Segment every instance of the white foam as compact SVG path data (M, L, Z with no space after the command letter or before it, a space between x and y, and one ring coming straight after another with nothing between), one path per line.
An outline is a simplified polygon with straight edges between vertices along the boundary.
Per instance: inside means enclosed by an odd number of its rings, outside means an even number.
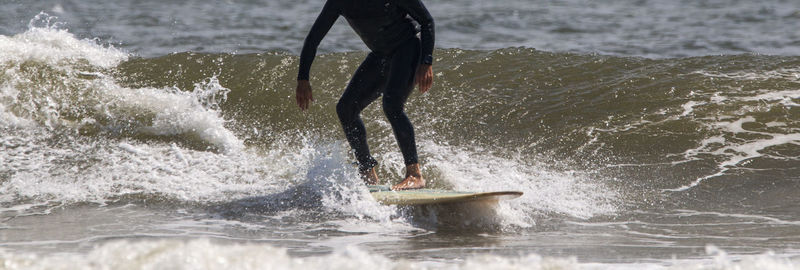
M517 190L525 192L522 197L502 203L499 209L504 220L510 224L521 226L533 226L537 215L559 214L582 218L588 218L599 215L612 214L616 211L617 194L602 185L602 181L597 181L583 173L575 171L553 171L519 157L513 158L498 157L483 149L465 149L456 147L439 145L431 142L421 142L421 149L431 155L426 166L433 166L444 176L443 180L458 190L492 191Z
M773 121L774 122L769 122L765 124L768 127L786 127L787 125L787 124L783 122L779 122Z
M119 144L119 147L124 150L134 154L141 155L145 155L150 154L133 146L127 143L123 143L125 142Z
M732 169L741 167L746 161L764 157L768 157L776 159L786 159L787 157L770 155L766 150L773 147L786 144L800 144L800 136L793 127L795 123L774 121L763 124L769 129L763 129L754 113L760 113L776 109L789 110L799 105L795 100L800 99L800 90L783 90L779 91L764 89L747 96L741 96L741 90L729 95L725 92L716 92L705 101L689 101L682 106L684 110L681 116L687 116L693 113L700 115L694 120L705 126L703 132L711 134L711 137L703 139L697 147L683 151L684 161L703 159L702 155L711 155L723 158L717 164L718 169L714 172L697 178L690 183L676 188L666 189L666 191L684 191L700 185L703 181L724 175ZM756 73L752 72L723 73L700 71L694 73L710 77L740 80L750 80L761 81L770 79L797 80L798 69L780 69ZM733 110L724 115L720 115L716 110L730 106ZM701 117L709 112L714 114L709 116ZM749 127L747 123L756 123ZM711 111L705 112L707 106Z
M23 207L3 208L9 211L20 211L37 206L77 202L103 202L108 199L131 194L161 194L165 197L188 201L216 201L229 199L231 194L238 196L273 192L285 186L277 175L293 169L292 159L284 156L281 149L266 153L245 152L242 140L225 127L227 123L217 109L229 91L213 76L188 91L172 88L131 88L119 86L107 73L109 69L126 60L129 55L114 48L99 45L89 40L79 40L65 30L58 29L51 16L34 20L45 20L43 27L32 26L26 32L10 37L0 35L0 64L4 72L0 74L0 128L7 130L0 139L5 150L0 153L0 171L13 172L0 184L1 202L13 202L21 199L29 202ZM130 139L141 135L154 136L180 136L215 147L228 155L181 147L173 143L145 142ZM79 130L94 130L99 136L81 136ZM54 134L62 134L57 144L49 140ZM289 162L289 164L264 160L265 157Z
M762 81L772 79L780 79L790 81L796 81L800 80L800 68L781 68L774 70L768 70L756 72L740 71L724 73L715 71L708 71L702 70L693 72L690 74L698 74L709 77L716 78L722 78L738 80L747 80Z
M111 242L97 247L87 254L59 254L46 256L0 252L5 269L165 269L322 269L487 269L577 269L581 266L573 259L544 258L535 254L516 258L507 258L489 255L471 257L460 263L419 262L403 260L392 260L384 256L371 253L352 246L343 247L335 250L333 254L300 258L289 256L286 249L256 244L217 244L205 239L187 241L171 240L130 242L126 241Z
M231 131L225 127L226 122L212 106L218 106L218 100L214 99L202 102L202 98L221 96L223 101L229 90L221 86L215 76L202 83L196 84L194 90L190 92L185 92L175 89L140 88L134 89L125 88L109 83L104 86L106 96L104 101L98 107L98 113L104 114L113 120L130 118L132 113L140 115L153 115L149 124L141 123L138 131L144 134L163 136L190 134L197 136L200 140L215 146L226 152L237 151L243 149L243 142Z
M101 202L131 194L140 194L189 202L224 202L252 196L261 196L278 193L298 182L308 181L303 178L292 180L293 176L302 176L313 156L321 154L313 148L325 148L314 142L308 142L307 149L279 148L262 151L244 149L235 153L225 154L181 148L171 143L140 142L126 139L116 143L112 140L99 142L76 140L64 145L50 145L35 138L42 135L33 134L19 139L4 137L10 145L2 154L4 163L0 165L3 171L15 171L0 186L0 194L9 195L0 197L4 202L13 202L21 198L31 202L27 207L33 207L43 204L81 202ZM17 211L26 210L2 208L2 210ZM325 191L320 188L317 192Z
M681 113L681 116L687 116L693 112L695 106L703 105L707 103L704 102L689 101L683 105L682 104L682 108L685 110Z
M136 133L159 136L188 135L225 151L236 151L243 147L243 142L225 127L226 122L219 114L219 103L225 100L229 91L213 76L195 85L194 89L187 91L171 88L129 88L120 86L107 74L109 69L128 59L128 54L109 46L102 46L91 40L80 40L65 30L58 29L58 24L52 22L55 18L41 14L31 21L31 27L26 32L12 36L0 36L0 59L3 69L0 79L0 125L7 127L31 126L35 122L50 129L71 125L84 126L100 125L99 130L123 128L113 125L121 125ZM44 24L41 28L35 24Z
M351 164L342 143L308 140L299 152L303 157L307 166L298 172L302 182L310 186L312 191L322 194L320 200L326 211L345 214L358 220L368 218L374 222L382 223L386 226L394 226L395 220L392 216L396 214L396 207L379 205L371 196L356 173L355 169Z
M783 91L763 91L763 93L757 95L752 97L747 97L741 98L741 100L748 101L777 101L784 106L789 107L796 107L800 106L800 105L793 100L800 99L800 90L785 90Z
M668 189L665 191L684 191L697 186L703 181L715 177L724 175L724 173L735 167L744 161L764 156L761 151L769 147L790 143L800 145L800 134L778 134L771 138L747 143L730 145L711 152L700 151L697 149L691 149L692 155L699 153L711 153L723 156L728 156L728 159L718 163L719 170L713 174L701 177L689 184L675 189Z
M448 261L393 259L350 245L335 249L332 254L319 256L299 257L290 256L286 249L260 244L217 243L206 239L192 240L163 240L113 241L97 246L85 254L49 254L45 255L5 251L0 251L0 260L4 269L46 269L50 270L67 269L252 269L373 269L377 270L390 269L528 269L532 270L579 269L665 269L700 270L707 269L724 270L799 269L800 260L772 253L757 255L730 255L718 248L711 246L706 247L707 258L665 261L660 263L602 263L580 262L574 257L563 258L542 256L537 254L526 254L514 256L482 255L470 255L462 260L454 260Z
M711 178L723 175L731 169L739 166L742 162L760 157L766 156L761 152L770 147L786 144L793 144L800 145L800 134L796 133L792 134L777 134L761 132L753 132L742 128L742 124L756 120L749 116L733 122L723 122L717 124L729 132L736 133L750 133L757 134L767 137L762 139L758 139L743 143L727 142L723 136L717 136L703 140L699 146L684 152L686 159L692 159L701 154L711 154L728 158L718 163L718 171L712 174L700 177L691 183L674 189L666 189L666 191L684 191L697 186L702 182Z
M54 22L56 18L40 12L29 24L29 29L23 33L9 37L0 35L0 62L6 62L19 63L32 60L55 67L68 66L83 62L89 65L104 68L110 68L128 59L128 54L112 47L105 47L89 40L80 40L66 30L60 29L58 24ZM42 23L42 26L35 26Z
M738 119L738 120L731 122L721 122L715 123L716 125L721 127L728 131L728 132L737 133L744 133L749 132L742 127L744 123L754 122L756 121L754 117L750 116L746 116L746 117Z

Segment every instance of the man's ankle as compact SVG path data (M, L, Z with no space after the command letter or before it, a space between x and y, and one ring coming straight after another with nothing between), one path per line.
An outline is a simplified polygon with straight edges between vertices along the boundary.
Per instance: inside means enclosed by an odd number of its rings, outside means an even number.
M363 181L368 185L373 185L377 184L378 180L376 171L375 170L373 166L372 168L365 170L361 171L360 169L359 174L362 180Z
M418 163L414 163L406 166L406 176L422 177L421 176L421 169Z

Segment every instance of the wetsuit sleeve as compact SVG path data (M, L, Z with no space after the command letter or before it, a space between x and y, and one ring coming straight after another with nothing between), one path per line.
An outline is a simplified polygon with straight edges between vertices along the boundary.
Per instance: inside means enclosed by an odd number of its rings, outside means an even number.
M299 64L298 80L308 80L311 66L317 52L317 48L324 37L338 18L340 9L334 0L327 0L321 12L315 21L306 38L301 52Z
M405 10L406 10L411 17L421 25L421 42L422 64L432 64L433 59L432 55L434 47L435 36L434 25L434 20L429 12L420 0L397 0L396 3Z

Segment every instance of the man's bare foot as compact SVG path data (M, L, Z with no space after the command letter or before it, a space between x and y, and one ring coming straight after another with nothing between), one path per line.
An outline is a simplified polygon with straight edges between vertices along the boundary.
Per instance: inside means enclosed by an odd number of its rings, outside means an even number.
M377 174L374 168L374 167L364 171L360 171L359 173L361 177L365 184L370 185L375 185L378 183L378 179Z
M406 175L403 181L396 185L392 186L391 190L417 189L425 186L425 181L422 176L420 167L418 163L407 165L406 170Z

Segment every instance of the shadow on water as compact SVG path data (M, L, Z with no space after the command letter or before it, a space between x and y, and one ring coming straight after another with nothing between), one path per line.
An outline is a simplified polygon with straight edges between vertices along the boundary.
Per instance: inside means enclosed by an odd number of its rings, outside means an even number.
M322 209L323 205L322 201L323 195L315 182L310 181L301 184L292 186L282 192L260 196L256 196L244 198L209 206L208 209L211 213L221 218L235 220L246 220L248 216L254 215L263 217L266 216L275 216L282 212L294 210L301 210L305 213L317 213L322 214Z

